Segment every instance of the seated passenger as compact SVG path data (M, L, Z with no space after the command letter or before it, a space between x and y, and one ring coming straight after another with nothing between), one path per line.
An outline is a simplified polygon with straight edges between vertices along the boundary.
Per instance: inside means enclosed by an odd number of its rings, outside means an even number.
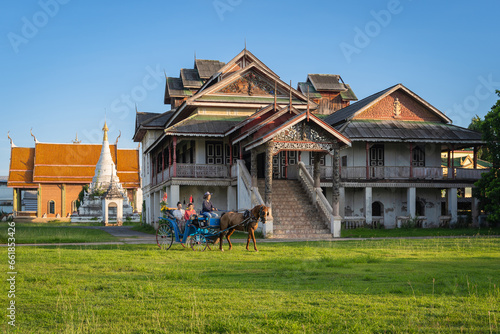
M173 211L173 214L176 219L180 230L183 231L184 226L185 222L184 219L185 211L186 210L182 209L182 205L181 202L178 202L177 205L177 209Z
M194 209L193 203L189 203L186 212L185 210L184 220L187 221L191 219L191 216L196 214L196 211Z
M212 194L208 192L207 191L204 195L204 201L203 201L201 214L205 215L205 216L213 218L218 217L218 214L212 211L217 211L217 209L215 208L210 200Z

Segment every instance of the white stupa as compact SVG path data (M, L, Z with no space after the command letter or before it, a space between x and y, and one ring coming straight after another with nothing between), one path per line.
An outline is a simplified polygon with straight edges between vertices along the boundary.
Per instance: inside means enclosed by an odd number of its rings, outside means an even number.
M108 137L108 133L109 129L107 126L106 121L102 130L104 132L101 152L100 157L96 166L95 172L90 189L91 193L95 189L107 190L112 182L120 188L121 186L117 173L116 167L112 158L109 146Z
M117 171L116 166L112 158L108 140L108 129L106 121L103 128L103 139L101 153L95 169L95 174L89 187L89 191L85 195L82 203L78 209L78 214L71 216L71 221L76 222L89 221L97 219L102 221L106 225L122 225L124 217L137 222L141 219L138 215L133 213L133 209L128 200L127 194L123 188L117 175Z

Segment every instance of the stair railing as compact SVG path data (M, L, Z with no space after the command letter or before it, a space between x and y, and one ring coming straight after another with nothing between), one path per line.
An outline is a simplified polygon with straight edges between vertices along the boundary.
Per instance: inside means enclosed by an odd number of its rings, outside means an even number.
M337 233L333 225L334 221L333 210L330 204L324 195L322 190L320 187L316 188L314 186L314 181L312 177L307 170L305 165L302 161L298 163L298 178L302 186L305 190L322 215L330 224L330 230L334 237L340 237L339 230Z

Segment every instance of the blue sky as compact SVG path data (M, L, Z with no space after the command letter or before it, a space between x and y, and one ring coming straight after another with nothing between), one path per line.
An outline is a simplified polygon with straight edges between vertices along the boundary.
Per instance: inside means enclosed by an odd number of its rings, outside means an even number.
M7 138L8 130L17 146L34 147L31 128L39 141L63 143L74 139L76 131L83 142L99 143L106 110L111 142L121 133L119 148L138 147L132 140L135 118L135 103L140 111L163 112L170 108L163 104L164 85L163 70L170 76L178 76L180 68L192 68L195 53L200 59L217 59L226 62L243 49L245 38L249 49L287 82L291 79L293 86L305 79L308 73L339 73L360 99L398 83L402 83L453 119L455 125L467 126L474 115L485 116L497 98L493 91L500 88L500 69L498 62L500 52L498 16L500 1L484 1L474 4L469 1L444 2L411 0L392 1L274 1L226 0L204 1L124 1L64 0L20 1L6 0L0 6L0 73L2 116L0 124L0 176L9 174L10 144Z

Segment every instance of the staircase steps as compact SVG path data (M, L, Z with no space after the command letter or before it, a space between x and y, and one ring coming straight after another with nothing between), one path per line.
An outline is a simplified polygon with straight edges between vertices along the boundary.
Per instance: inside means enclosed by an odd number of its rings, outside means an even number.
M272 191L272 202L274 225L273 238L288 239L301 239L320 240L331 239L332 235L329 229L326 221L312 202L298 180L273 180ZM265 193L265 180L258 180L259 191L264 198Z

